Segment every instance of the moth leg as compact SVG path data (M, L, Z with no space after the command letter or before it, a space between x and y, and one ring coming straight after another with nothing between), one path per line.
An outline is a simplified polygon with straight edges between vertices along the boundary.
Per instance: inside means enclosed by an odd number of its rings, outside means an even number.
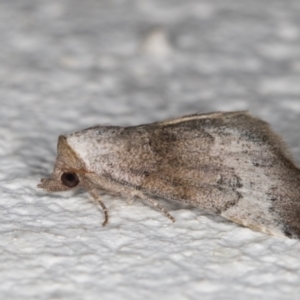
M127 196L126 201L128 205L132 205L134 203L135 199L132 197L128 197Z
M109 218L108 217L108 211L105 205L101 200L99 196L97 191L95 190L89 190L89 192L92 196L98 203L101 207L103 211L104 215L104 223L103 221L102 226L105 226L107 223Z
M167 218L168 218L173 222L175 222L175 218L162 206L159 203L152 199L142 194L139 194L135 195L146 201L152 205L157 208L162 212L164 213Z

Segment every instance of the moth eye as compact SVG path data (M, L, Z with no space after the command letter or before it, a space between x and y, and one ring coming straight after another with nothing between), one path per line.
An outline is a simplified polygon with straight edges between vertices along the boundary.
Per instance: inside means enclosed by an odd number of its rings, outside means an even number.
M79 179L76 173L72 172L66 172L61 175L61 180L64 185L68 187L72 188L78 185L79 183Z

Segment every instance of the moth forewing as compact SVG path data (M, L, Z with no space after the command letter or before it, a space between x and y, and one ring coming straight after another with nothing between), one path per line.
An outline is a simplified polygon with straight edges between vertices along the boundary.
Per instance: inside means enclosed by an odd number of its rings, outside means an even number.
M160 122L130 127L104 126L96 126L64 136L60 136L58 144L58 155L54 171L50 178L38 185L48 191L66 190L80 186L84 187L101 206L105 214L104 225L108 220L107 209L98 194L99 189L114 194L121 194L126 198L139 197L156 207L172 220L170 213L154 200L158 197L191 205L216 214L253 229L271 234L296 238L300 238L300 193L299 189L300 177L299 169L293 162L282 140L271 130L266 122L253 117L247 112L218 112L207 114L195 114Z

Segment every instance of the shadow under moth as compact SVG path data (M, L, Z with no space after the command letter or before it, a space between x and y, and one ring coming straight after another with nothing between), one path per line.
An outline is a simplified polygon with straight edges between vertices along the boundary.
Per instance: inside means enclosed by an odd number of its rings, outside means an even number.
M38 186L50 192L69 190L78 187L85 188L104 210L104 226L108 221L108 212L98 193L100 190L112 194L121 195L129 199L136 197L143 199L164 213L170 220L175 221L169 212L157 202L157 198L189 204L208 212L217 214L234 222L265 233L293 238L300 238L300 171L293 161L280 137L272 131L267 123L250 115L246 112L216 112L207 114L195 114L160 122L130 127L108 126L95 126L67 135L61 135L58 140L58 154L53 173L48 179L42 179Z

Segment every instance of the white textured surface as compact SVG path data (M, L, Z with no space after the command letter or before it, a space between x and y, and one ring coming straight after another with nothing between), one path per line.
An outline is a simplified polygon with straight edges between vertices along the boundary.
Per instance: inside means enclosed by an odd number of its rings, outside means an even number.
M130 125L163 119L197 111L232 110L250 109L254 114L270 122L275 130L283 135L296 159L300 162L300 49L300 4L298 0L247 1L231 0L214 1L140 0L81 1L77 0L1 0L0 5L0 81L1 87L0 108L0 293L1 299L275 299L300 299L300 241L272 237L243 228L214 216L205 215L198 210L166 204L178 221L174 225L160 213L138 202L130 206L124 200L106 196L104 200L110 211L110 222L106 228L101 227L102 214L86 193L66 194L46 194L36 189L38 180L51 172L56 154L56 141L59 134L73 131L99 123Z

